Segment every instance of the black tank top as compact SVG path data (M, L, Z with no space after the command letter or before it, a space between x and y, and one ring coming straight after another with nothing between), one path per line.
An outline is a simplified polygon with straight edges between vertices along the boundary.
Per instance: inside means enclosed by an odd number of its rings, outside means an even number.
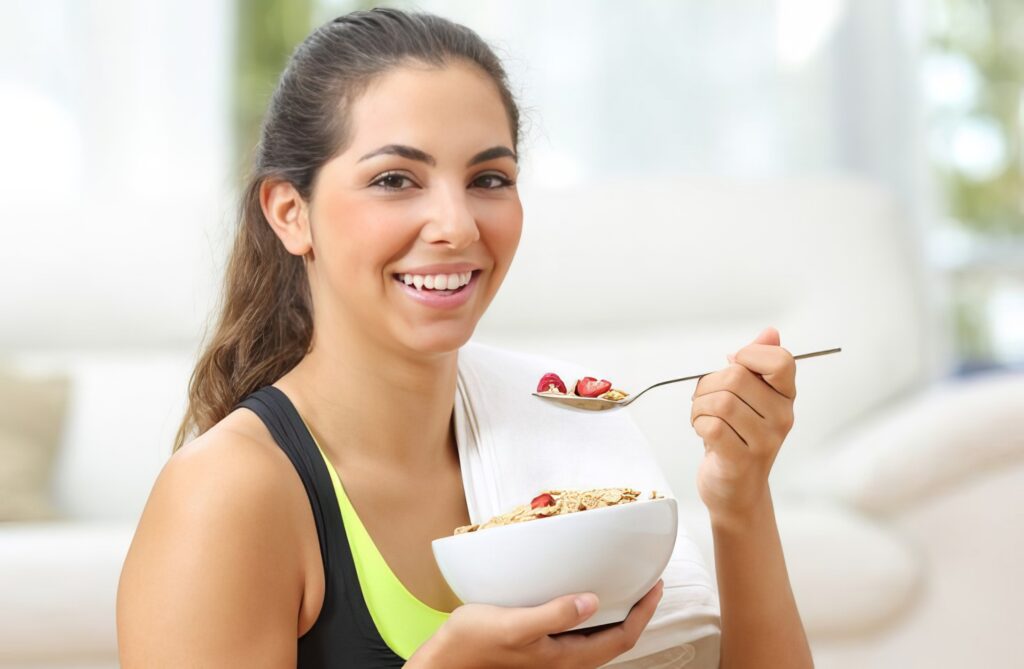
M287 455L301 478L311 505L317 530L324 571L325 589L322 608L316 622L298 641L298 669L370 669L400 667L406 662L385 643L373 621L363 596L341 516L339 505L328 470L319 450L293 404L285 394L274 386L268 385L250 394L236 406L250 409L262 420L278 445Z

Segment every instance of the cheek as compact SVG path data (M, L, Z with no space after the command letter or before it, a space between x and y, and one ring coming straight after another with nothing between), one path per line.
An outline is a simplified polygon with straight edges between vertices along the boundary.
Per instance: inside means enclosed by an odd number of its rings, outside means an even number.
M511 263L517 250L521 236L522 227L521 221L513 225L505 226L498 232L499 242L501 248L500 252L506 270Z
M502 207L497 207L486 216L482 217L480 225L482 238L493 254L500 269L507 269L517 249L521 237L523 216L521 204L517 201L513 203L504 203Z
M319 238L314 238L319 251L335 262L327 262L342 276L367 278L367 266L382 267L404 253L416 237L416 216L414 211L393 207L382 208L379 203L361 202L355 200L343 201L339 198L321 211L318 228Z

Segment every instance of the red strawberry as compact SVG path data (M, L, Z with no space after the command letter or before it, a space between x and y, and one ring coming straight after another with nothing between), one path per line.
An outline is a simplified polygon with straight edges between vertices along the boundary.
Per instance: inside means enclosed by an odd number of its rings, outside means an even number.
M542 507L554 506L555 502L554 498L549 493L543 493L535 497L531 502L531 509L536 509Z
M554 386L557 391L563 394L567 394L566 385L558 375L554 373L545 373L542 377L537 387L537 392L551 392L551 386Z
M578 381L575 388L575 392L578 396L585 397L598 397L611 389L612 385L610 381L606 380L598 380L592 377L584 377Z

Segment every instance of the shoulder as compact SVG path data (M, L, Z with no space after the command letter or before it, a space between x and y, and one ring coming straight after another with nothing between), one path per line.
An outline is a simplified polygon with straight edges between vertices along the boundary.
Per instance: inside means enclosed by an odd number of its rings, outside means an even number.
M286 457L260 434L245 412L238 410L172 455L156 480L125 562L118 594L118 624L124 662L160 666L174 658L240 659L242 645L258 635L243 632L247 626L265 635L251 652L264 652L286 659L295 647L297 617L303 592L303 566L298 529L301 525L301 489ZM162 602L157 613L152 605L154 601Z
M240 546L248 542L258 542L272 535L293 545L296 512L308 517L308 501L299 478L286 454L279 448L259 418L247 409L236 409L206 432L174 453L157 478L144 513L151 515L153 520L189 525L193 532L202 531L209 540L223 543L234 542ZM266 553L261 553L254 558L259 559Z
M286 456L273 442L256 416L245 410L236 410L205 433L175 452L162 470L153 488L150 504L168 502L174 503L159 509L181 514L195 514L198 519L235 521L234 514L250 518L254 512L269 512L278 507L293 488L291 478L294 473ZM243 531L247 524L243 521L239 528Z

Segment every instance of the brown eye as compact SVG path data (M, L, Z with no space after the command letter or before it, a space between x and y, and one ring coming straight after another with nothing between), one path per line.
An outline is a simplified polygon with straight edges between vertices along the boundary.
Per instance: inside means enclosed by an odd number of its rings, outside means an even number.
M484 174L477 178L472 185L475 187L487 189L495 189L505 187L512 185L512 181L498 174Z
M408 187L413 184L411 179L399 173L386 173L374 180L371 185L390 191L404 190Z

